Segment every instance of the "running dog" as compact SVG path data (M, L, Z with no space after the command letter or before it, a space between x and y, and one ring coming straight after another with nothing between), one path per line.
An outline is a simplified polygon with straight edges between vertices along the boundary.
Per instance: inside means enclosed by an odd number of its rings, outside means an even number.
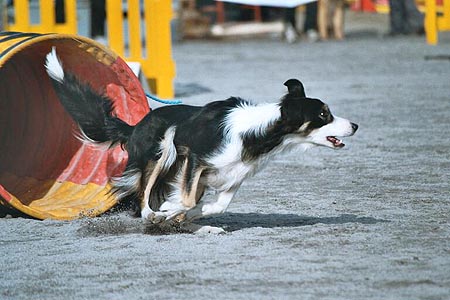
M54 48L46 57L46 69L55 90L63 106L79 126L85 141L91 143L121 144L128 153L128 163L122 176L113 180L113 192L120 201L132 201L139 216L152 223L179 222L184 229L194 232L205 232L218 233L223 232L223 228L195 225L192 221L204 216L222 213L226 210L243 181L253 175L275 156L298 146L305 149L315 146L323 146L335 149L343 148L344 144L338 137L352 136L359 126L347 120L333 115L327 105L320 100L306 97L302 83L295 78L285 82L289 92L277 103L255 104L235 96L222 101L215 101L202 106L178 105L166 106L153 110L134 126L129 125L114 115L112 101L105 96L96 93L89 85L63 69L63 65ZM215 202L206 202L201 198L207 188L217 192L218 196Z

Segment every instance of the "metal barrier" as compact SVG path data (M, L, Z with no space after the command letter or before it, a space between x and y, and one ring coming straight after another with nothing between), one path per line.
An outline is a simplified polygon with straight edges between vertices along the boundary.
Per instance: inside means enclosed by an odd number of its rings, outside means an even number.
M172 58L170 23L173 15L171 1L153 0L106 0L108 39L109 47L126 60L140 63L144 75L152 92L163 98L174 98L173 81L175 74L175 64ZM30 16L30 0L14 0L14 10L13 23L6 23L5 30L10 31L44 33L64 33L77 34L77 5L76 0L64 0L65 23L57 23L55 19L55 0L39 0L40 14L40 24L32 24ZM128 6L125 19L123 5L124 1ZM128 30L126 40L124 32L127 28ZM130 50L126 52L127 45Z
M436 0L425 0L425 27L427 43L435 46L438 42L438 35L439 31L450 31L450 0L440 0L438 4Z

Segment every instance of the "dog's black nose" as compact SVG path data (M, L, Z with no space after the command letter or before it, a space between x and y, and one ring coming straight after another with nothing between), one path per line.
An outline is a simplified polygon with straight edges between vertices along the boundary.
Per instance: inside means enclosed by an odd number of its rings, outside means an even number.
M356 132L359 126L357 124L353 123L351 123L351 125L354 133L355 132Z

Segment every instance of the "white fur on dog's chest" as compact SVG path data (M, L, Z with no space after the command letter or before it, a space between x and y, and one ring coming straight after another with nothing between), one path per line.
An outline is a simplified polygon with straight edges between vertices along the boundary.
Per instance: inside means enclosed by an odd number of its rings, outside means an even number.
M265 155L256 160L249 162L243 162L241 158L242 148L242 142L229 145L228 146L225 151L220 154L209 161L212 167L207 173L207 174L202 180L204 184L218 191L225 191L230 189L239 187L245 179L252 176L262 168L267 162L268 160Z
M225 191L230 189L239 187L245 179L253 175L265 165L268 160L268 155L261 155L259 158L252 161L242 161L243 144L242 135L244 134L253 133L257 135L262 135L267 127L280 117L280 107L276 104L265 104L258 106L253 106L242 104L242 106L237 107L231 111L226 120L224 128L225 135L221 149L209 158L207 161L211 168L207 174L202 180L206 185L218 191Z
M224 191L229 190L232 188L239 187L244 180L256 172L255 168L251 165L246 164L241 162L237 162L229 165L219 169L214 169L207 174L202 180L208 186L218 191Z

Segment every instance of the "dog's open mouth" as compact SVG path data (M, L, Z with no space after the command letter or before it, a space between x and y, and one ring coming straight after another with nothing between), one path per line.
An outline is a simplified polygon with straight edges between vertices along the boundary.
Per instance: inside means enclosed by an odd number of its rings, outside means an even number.
M332 143L334 147L339 148L341 148L345 146L345 145L342 141L337 138L333 136L327 136L327 140Z

